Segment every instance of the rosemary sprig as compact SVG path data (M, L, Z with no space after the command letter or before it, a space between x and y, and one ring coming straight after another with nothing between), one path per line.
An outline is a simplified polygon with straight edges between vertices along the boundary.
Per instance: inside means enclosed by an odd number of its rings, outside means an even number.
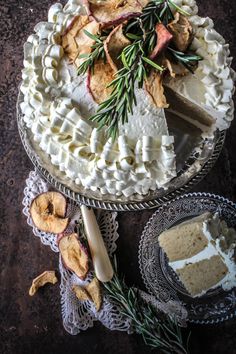
M119 122L123 124L128 121L128 115L133 113L133 105L137 105L135 94L135 83L137 83L139 88L143 87L143 84L151 68L160 71L164 69L148 58L149 55L155 45L156 40L155 25L157 22L164 21L165 16L169 22L170 17L174 18L168 3L169 0L156 0L151 2L144 8L141 16L128 24L125 31L128 38L133 39L133 43L124 48L120 57L124 67L118 71L115 78L109 85L113 89L110 97L99 105L97 112L90 119L98 124L98 130L107 125L107 135L114 141L117 137Z
M127 317L131 320L132 327L136 333L142 335L144 342L148 345L154 348L158 348L165 354L175 353L182 354L187 354L188 352L184 345L181 330L177 323L176 319L167 316L157 317L156 311L152 305L146 303L140 296L137 290L127 287L124 280L120 280L116 272L113 278L110 282L103 284L110 299L118 305L122 309L120 313Z
M109 98L100 104L96 114L89 119L98 123L98 129L103 128L106 124L108 127L107 132L109 137L114 141L117 135L119 122L123 124L127 122L129 113L133 114L133 106L136 105L135 88L135 82L137 82L139 88L143 87L143 84L148 72L145 65L147 63L156 70L163 71L163 68L157 65L156 63L144 56L144 52L142 48L142 40L136 40L131 44L124 48L120 57L122 62L123 66L117 73L116 78L108 85L112 88L112 92Z
M191 54L187 54L176 50L170 47L168 47L167 51L172 55L175 60L184 66L192 73L194 73L193 69L196 64L197 63L203 59L203 58L197 55Z
M156 43L156 37L155 26L158 22L162 22L165 26L166 25L175 18L172 12L170 7L169 0L154 0L149 2L143 10L141 15L137 18L130 20L127 25L125 29L125 33L128 38L130 34L134 34L142 36L146 43L146 48L144 48L149 54L153 49Z
M84 32L87 36L95 41L95 44L91 46L92 50L90 54L80 54L79 59L85 58L83 59L85 59L78 69L77 74L78 72L78 75L84 74L90 69L88 68L93 69L95 62L99 60L100 59L106 60L105 50L104 49L104 41L107 37L108 36L103 34L101 35L94 35L89 32L85 29Z

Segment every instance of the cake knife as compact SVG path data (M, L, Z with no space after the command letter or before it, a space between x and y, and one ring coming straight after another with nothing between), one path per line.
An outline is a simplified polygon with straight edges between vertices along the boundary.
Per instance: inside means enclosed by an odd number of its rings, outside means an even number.
M89 246L94 268L95 273L97 278L102 282L109 282L112 278L114 273L109 256L100 231L93 209L84 205L81 205L81 211L85 229L86 234Z

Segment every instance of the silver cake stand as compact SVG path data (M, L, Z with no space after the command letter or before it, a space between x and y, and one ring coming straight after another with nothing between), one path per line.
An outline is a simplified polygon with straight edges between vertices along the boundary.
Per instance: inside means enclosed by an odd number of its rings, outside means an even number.
M200 130L176 116L169 114L167 116L169 131L175 138L175 147L177 167L177 176L170 183L168 189L157 189L144 196L135 194L128 198L124 196L119 197L108 194L104 195L98 191L94 192L76 184L66 176L64 172L60 171L58 167L52 164L49 155L41 150L38 143L34 140L33 134L24 121L22 111L21 113L20 104L23 100L23 95L20 91L18 98L17 105L17 118L19 133L24 147L30 159L39 172L51 185L71 199L80 204L83 204L95 208L117 211L136 211L154 208L182 194L187 192L195 185L200 182L203 178L212 168L220 154L224 143L226 132L224 131L220 132L216 131L212 139L202 139Z

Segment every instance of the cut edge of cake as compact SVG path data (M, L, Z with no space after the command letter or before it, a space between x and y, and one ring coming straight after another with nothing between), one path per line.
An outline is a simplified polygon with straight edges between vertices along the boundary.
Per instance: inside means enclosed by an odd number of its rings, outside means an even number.
M228 228L225 222L220 220L218 213L212 214L208 212L186 221L163 232L159 237L159 242L160 246L166 254L168 258L169 266L175 271L183 285L192 297L198 297L204 295L208 290L216 288L220 286L225 290L229 290L236 285L236 264L234 259L236 243L236 232L233 228Z

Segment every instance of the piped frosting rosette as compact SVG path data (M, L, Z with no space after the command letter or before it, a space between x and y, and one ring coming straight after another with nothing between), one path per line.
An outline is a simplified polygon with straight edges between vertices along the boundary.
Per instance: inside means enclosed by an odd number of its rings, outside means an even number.
M104 129L98 130L94 124L88 119L92 112L96 111L97 104L93 102L91 96L86 89L86 77L77 77L75 69L71 68L65 55L61 43L61 39L74 17L84 11L79 1L69 0L65 7L60 4L55 4L49 9L48 22L42 22L36 25L34 34L30 36L24 46L24 68L22 72L23 81L21 87L24 98L21 107L27 127L31 129L42 150L49 154L53 164L79 185L94 191L98 190L103 194L124 195L128 197L135 193L143 195L157 188L167 188L170 181L176 176L175 157L173 144L175 139L169 135L163 109L155 110L151 109L144 90L140 90L140 106L135 107L135 116L131 120L140 119L139 114L156 122L151 127L158 125L162 127L155 130L145 128L142 134L142 122L136 139L134 135L135 128L130 125L130 129L121 129L120 134L114 143L106 138ZM228 48L221 36L213 30L213 24L211 20L198 17L195 1L187 0L174 1L193 16L189 18L196 32L196 37L193 42L194 49L205 58L194 75L201 80L203 88L203 103L226 113L224 121L231 121L233 109L232 98L233 72L229 67L230 61ZM187 90L186 77L177 90Z
M106 141L104 131L94 128L90 125L82 118L78 108L74 107L72 101L68 98L60 98L51 105L49 117L40 115L33 122L31 128L37 141L42 149L51 156L52 163L56 165L72 179L86 188L93 190L99 188L103 194L108 192L112 194L123 193L127 196L135 192L142 194L149 191L150 188L155 189L159 182L167 181L176 173L173 167L174 161L173 146L173 138L166 136L162 136L160 140L145 136L138 140L134 149L131 148L125 135L120 135L115 143L110 140ZM155 182L155 176L159 177Z

